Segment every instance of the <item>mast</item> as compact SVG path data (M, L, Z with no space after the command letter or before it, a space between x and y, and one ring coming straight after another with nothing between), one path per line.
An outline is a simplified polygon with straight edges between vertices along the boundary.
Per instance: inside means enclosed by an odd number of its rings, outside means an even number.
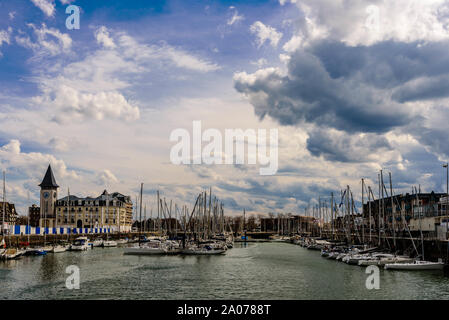
M362 177L362 243L365 244L365 240L364 229L365 229L364 216L365 212L364 211L364 180Z
M67 205L67 220L68 222L70 218L71 220L70 211L70 204L69 206L70 192L68 187ZM66 235L68 235L68 239L66 240L69 240L69 234Z
M28 212L28 216L27 223L26 234L28 230L28 235L27 239L28 245L29 247L30 239L30 230L31 232L30 225L30 212ZM27 200L29 206L30 204L30 198L29 191L27 191Z
M334 194L335 193L331 192L331 202L332 200L331 205L331 217L332 233L332 239L335 239L335 235L334 222Z
M423 262L425 260L424 251L423 233L422 232L422 216L421 207L419 206L419 202L418 189L417 191L415 186L415 188L416 196L418 212L419 216L419 224L421 240L422 254L422 258Z
M322 236L322 223L321 219L322 219L321 207L321 203L320 196L318 198L319 205L318 203L318 207L319 223L319 227L320 239Z
M141 227L142 215L142 206L143 190L143 183L141 183L140 196L139 215L140 213L139 222L140 222L139 225L140 226L139 231L140 231L139 234L139 240L140 242L140 237L142 229Z
M371 214L371 197L372 191L370 185L368 188L368 198L369 216L369 239L370 245L372 242L372 236L371 231L372 227ZM374 201L374 197L373 195L373 199Z
M392 220L393 238L393 244L395 249L396 249L396 245L395 228L395 211L396 207L393 202L393 196L392 183L391 172L389 172L390 191L391 202L392 210Z
M383 172L381 168L380 172L381 178L381 188L382 200L381 198L382 204L382 221L384 237L384 240L386 240L385 220L385 213L384 196L384 187L383 176Z
M208 228L209 238L211 235L211 227L210 229L211 225L211 202L212 188L210 187L209 197L209 201L208 218Z
M143 230L145 234L146 228L146 205L145 203L144 210L144 223Z
M378 213L378 246L380 246L381 242L381 216L380 199L381 195L380 174L378 174L378 182L379 192Z
M108 242L109 230L110 221L109 216L109 207L108 209L109 203L109 195L107 191L106 193L106 216L108 223L107 228L108 226L107 234L106 232L107 238L107 240Z
M5 177L5 171L3 171L3 213L2 224L2 228L1 233L3 237L4 234L5 216L6 214L6 194Z
M351 228L350 223L350 211L349 194L350 190L349 185L347 185L346 196L346 217L347 235L348 241L352 242Z
M158 231L160 231L160 222L159 218L160 214L160 203L159 190L157 190L157 217L158 227Z

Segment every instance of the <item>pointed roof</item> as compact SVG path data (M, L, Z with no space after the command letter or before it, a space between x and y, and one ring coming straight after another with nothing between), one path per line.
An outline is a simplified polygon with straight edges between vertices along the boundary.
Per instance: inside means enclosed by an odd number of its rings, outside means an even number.
M49 164L48 168L42 182L38 185L42 188L57 188L59 187L56 183L52 170L50 164Z

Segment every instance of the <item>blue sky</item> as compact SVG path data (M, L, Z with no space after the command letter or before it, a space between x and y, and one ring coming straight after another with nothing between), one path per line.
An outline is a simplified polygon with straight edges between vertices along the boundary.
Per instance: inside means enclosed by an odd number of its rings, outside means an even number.
M362 176L375 187L378 170L392 171L396 192L408 192L412 185L420 185L424 191L442 191L444 184L442 162L447 160L449 152L446 136L449 69L447 56L449 41L447 2L441 0L421 1L350 1L343 3L328 0L210 1L130 1L19 0L0 2L0 165L7 173L7 198L16 203L23 215L26 205L38 199L38 185L49 162L53 165L62 196L69 190L80 196L100 194L103 189L136 195L140 181L145 182L148 206L154 205L156 188L180 204L192 202L196 193L210 186L224 201L229 214L238 214L245 208L249 213L286 212L299 213L310 203L350 185L359 201ZM201 120L204 128L279 129L279 172L274 176L260 176L255 166L176 166L170 163L170 132L177 128L191 129L193 120ZM72 3L81 9L80 30L67 30L65 8Z

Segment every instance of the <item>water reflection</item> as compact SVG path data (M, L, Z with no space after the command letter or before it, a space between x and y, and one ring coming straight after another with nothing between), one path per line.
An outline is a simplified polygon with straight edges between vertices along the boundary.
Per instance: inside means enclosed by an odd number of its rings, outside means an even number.
M297 246L281 243L236 243L235 247L224 255L212 256L125 256L122 248L97 249L81 252L67 252L43 256L27 257L14 261L0 262L0 298L5 299L166 299L329 299L445 299L449 297L449 278L444 277L442 272L407 272L380 270L380 290L367 290L365 286L366 276L364 268L321 258L319 252L310 251ZM80 268L81 278L80 290L68 290L65 286L66 273L65 268L70 265L76 265Z

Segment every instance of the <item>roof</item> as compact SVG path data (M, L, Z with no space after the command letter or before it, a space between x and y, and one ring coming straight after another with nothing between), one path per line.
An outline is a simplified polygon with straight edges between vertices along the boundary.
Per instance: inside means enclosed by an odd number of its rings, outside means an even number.
M38 185L42 188L57 188L59 187L56 183L52 170L50 165L49 165L45 175L42 182Z
M118 192L114 192L111 194L106 191L105 189L101 195L97 197L93 197L89 196L82 198L83 197L78 197L74 195L70 195L70 201L80 200L83 201L91 201L104 200L102 201L108 200L110 201L115 200L119 200L123 202L131 202L131 198L122 194ZM67 201L67 196L64 197L59 199L57 200L59 201Z

